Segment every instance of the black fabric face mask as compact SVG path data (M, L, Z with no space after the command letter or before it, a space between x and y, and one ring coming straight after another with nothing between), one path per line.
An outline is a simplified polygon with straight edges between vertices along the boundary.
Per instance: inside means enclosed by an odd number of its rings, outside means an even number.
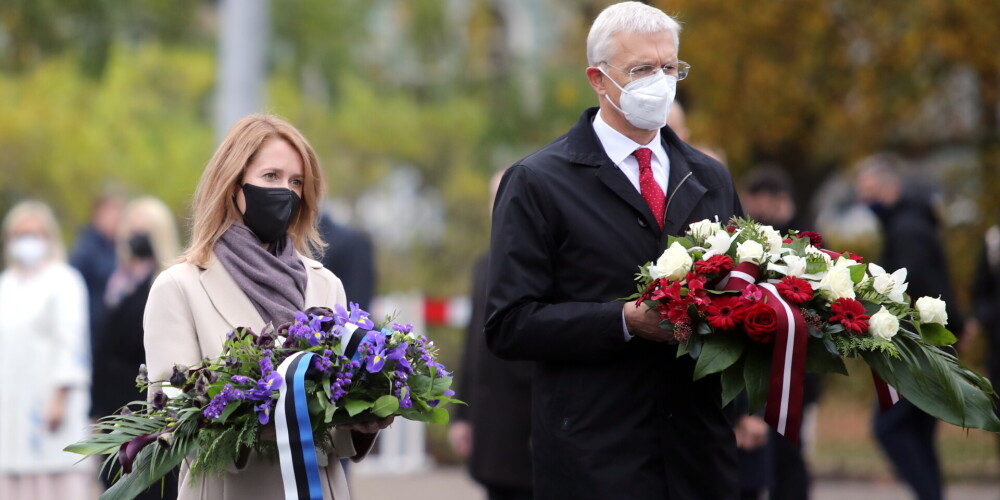
M148 234L144 233L136 233L129 238L128 243L129 248L133 256L140 259L152 258L154 256L154 252L151 241Z
M300 204L300 197L293 191L286 188L266 188L249 184L243 184L242 188L246 204L246 209L243 215L245 225L250 228L263 243L272 243L286 235L290 223Z

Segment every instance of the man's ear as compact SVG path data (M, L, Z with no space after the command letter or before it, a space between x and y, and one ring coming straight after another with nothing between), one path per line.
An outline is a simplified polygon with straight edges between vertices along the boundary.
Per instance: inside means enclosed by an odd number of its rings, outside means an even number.
M604 75L598 67L591 66L586 69L587 78L590 84L597 94L598 96L602 96L606 94Z

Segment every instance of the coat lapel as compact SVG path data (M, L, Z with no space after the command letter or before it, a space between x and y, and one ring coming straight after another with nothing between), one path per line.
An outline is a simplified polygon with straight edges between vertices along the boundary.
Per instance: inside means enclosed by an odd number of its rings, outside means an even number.
M682 233L690 222L688 219L701 199L708 190L693 173L690 165L678 147L665 144L670 160L670 169L668 187L668 197L666 210L665 227L661 242L661 248L665 248L669 235L678 235Z
M212 254L206 266L201 272L200 280L213 306L231 328L248 327L256 330L264 327L264 321L254 305L247 296L239 287L219 260ZM246 324L249 319L250 324Z
M308 278L305 293L305 303L303 309L311 307L320 306L332 307L330 296L331 288L328 281L318 276L318 270L324 268L321 263L312 259L300 256L306 269Z
M647 227L651 228L655 231L659 231L659 227L648 204L642 196L635 188L620 169L611 164L610 160L605 160L599 167L596 174L599 180L612 190L615 194L621 198L636 210L641 213L645 221Z

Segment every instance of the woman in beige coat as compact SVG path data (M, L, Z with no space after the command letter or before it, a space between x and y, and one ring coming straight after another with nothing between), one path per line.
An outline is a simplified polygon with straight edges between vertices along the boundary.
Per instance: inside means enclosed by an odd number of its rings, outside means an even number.
M151 381L168 379L175 364L190 366L220 354L227 332L236 327L249 327L259 331L266 323L277 325L291 320L295 311L314 306L332 307L347 302L341 281L316 261L306 257L324 245L314 228L324 182L316 155L303 136L287 122L269 115L250 115L235 124L205 169L194 196L191 244L179 263L162 272L152 286L144 317L145 352ZM245 467L232 467L224 477L195 480L187 474L190 459L181 465L179 499L283 499L283 487L279 465L252 455ZM390 423L392 418L337 428L333 437L335 449L329 456L318 456L325 499L349 499L346 479L338 458L361 459L370 448L377 431Z

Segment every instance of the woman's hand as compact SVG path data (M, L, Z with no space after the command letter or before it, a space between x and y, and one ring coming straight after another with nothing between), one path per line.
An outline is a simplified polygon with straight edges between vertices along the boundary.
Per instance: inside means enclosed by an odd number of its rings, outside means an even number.
M373 434L391 425L394 420L395 415L390 415L390 416L371 421L338 425L337 427L340 429L357 431L362 433Z

